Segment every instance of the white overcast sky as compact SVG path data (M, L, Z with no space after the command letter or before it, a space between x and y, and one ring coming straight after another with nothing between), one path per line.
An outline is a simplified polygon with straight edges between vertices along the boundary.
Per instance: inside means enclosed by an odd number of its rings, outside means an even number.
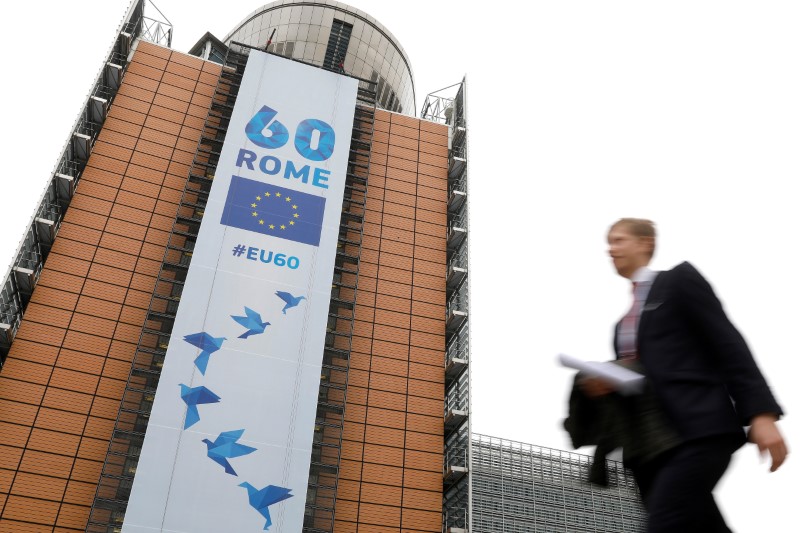
M627 285L613 274L603 242L608 225L619 216L640 216L655 219L660 231L655 267L666 268L687 259L711 280L732 318L745 335L788 416L781 424L791 446L800 447L798 375L798 198L796 182L800 172L800 4L793 2L593 0L512 2L354 0L350 3L380 19L404 45L415 72L418 108L426 94L469 77L470 214L473 431L568 450L569 443L561 428L571 374L554 363L558 352L599 360L611 358L610 327L629 305ZM4 125L0 134L3 175L0 200L0 270L9 263L128 5L124 0L5 3L2 12L5 23L0 38ZM751 445L740 451L717 493L729 522L737 532L790 531L797 527L798 458L792 457L779 473L769 474ZM156 4L175 26L173 48L186 52L206 30L221 38L261 3L257 1L159 0Z

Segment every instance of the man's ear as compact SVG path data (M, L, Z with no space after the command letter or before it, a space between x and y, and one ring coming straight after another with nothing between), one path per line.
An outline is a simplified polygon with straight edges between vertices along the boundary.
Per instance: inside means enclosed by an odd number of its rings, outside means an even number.
M641 243L645 248L648 252L650 257L654 256L655 244L655 237L650 237L644 236L639 238Z

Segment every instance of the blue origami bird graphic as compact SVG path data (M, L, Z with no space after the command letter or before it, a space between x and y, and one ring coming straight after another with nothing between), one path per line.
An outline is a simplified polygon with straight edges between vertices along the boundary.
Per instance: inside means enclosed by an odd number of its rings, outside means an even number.
M213 443L208 439L202 439L207 447L207 453L208 457L219 464L224 467L226 473L236 476L237 475L227 459L247 455L257 450L255 448L240 444L236 442L244 433L244 429L221 432Z
M180 384L181 390L181 398L187 404L188 409L184 425L184 430L200 421L197 405L203 404L216 403L220 402L220 397L204 386L194 387L190 387L184 384Z
M220 338L215 338L205 332L193 334L184 336L184 340L190 344L201 349L201 352L194 361L195 365L200 371L204 375L207 367L210 355L220 349L223 341L228 340L224 337Z
M235 321L248 329L238 338L243 338L245 339L251 335L262 334L270 323L268 322L263 322L259 313L247 307L244 307L246 316L231 316Z
M286 310L296 306L301 302L299 301L306 299L305 296L298 296L296 297L289 293L284 291L276 291L276 295L282 299L286 304L283 308L282 312L286 315Z
M259 490L246 481L238 485L247 489L250 505L258 511L266 520L263 530L268 530L272 523L268 507L274 504L292 497L290 493L292 489L289 489L273 485L269 485L264 488Z

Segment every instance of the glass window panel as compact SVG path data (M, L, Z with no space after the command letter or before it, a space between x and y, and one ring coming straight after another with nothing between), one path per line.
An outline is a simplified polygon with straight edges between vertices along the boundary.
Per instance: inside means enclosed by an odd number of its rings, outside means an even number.
M356 55L363 60L367 61L368 57L368 45L359 39L357 42L358 44L356 51Z
M254 26L254 31L259 31L263 29L264 25L268 23L268 20L263 16L259 16L253 20Z
M322 14L322 20L320 25L326 28L330 29L332 25L333 21L336 17L333 10L329 9L325 9Z
M311 23L319 26L322 22L325 9L320 7L313 7L312 10Z
M306 42L300 41L295 42L294 51L293 57L297 59L304 59L305 56Z
M312 20L313 6L302 6L300 18L299 23L310 24Z
M350 70L353 74L359 77L363 77L364 76L363 72L365 68L364 61L359 58L354 58L356 59L351 59L352 67ZM348 54L349 58L351 56Z
M361 40L368 44L370 43L374 30L370 25L366 24L364 24L363 31L361 36Z
M304 51L303 60L311 62L315 62L314 61L316 50L322 48L320 45L313 43L306 43L305 49Z
M387 39L381 35L377 45L378 53L385 56L385 53L388 47L389 47L389 43Z
M313 63L322 66L325 56L326 47L320 44L319 44L314 51L314 55L312 61Z
M308 41L310 25L308 24L299 24L297 31L297 38L296 36L297 41L301 41L304 42Z
M356 18L353 22L353 29L352 33L351 38L361 39L364 29L365 23L361 20Z
M375 48L377 51L380 41L384 39L383 37L378 31L374 30L372 34L369 42L370 46L371 47Z
M372 48L367 45L366 48L366 56L365 61L369 64L374 66L378 66L376 51Z
M312 24L309 28L308 37L308 41L316 43L319 42L320 29L319 25Z
M281 25L277 26L275 35L273 38L273 42L281 41L285 41L289 39L287 39L288 33L288 25Z

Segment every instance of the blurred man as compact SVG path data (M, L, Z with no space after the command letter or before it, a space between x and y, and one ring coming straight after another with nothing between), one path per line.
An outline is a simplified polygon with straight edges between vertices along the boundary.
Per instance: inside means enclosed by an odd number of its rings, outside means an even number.
M746 440L743 426L750 426L749 437L762 453L771 455L771 471L777 470L787 457L787 447L776 425L782 413L743 338L727 317L711 286L691 264L683 263L668 271L656 272L647 268L655 249L656 234L654 225L650 220L625 218L613 224L608 233L609 254L618 273L633 283L633 305L617 326L613 343L618 359L639 360L658 401L680 439L681 444L642 464L631 465L649 516L648 532L730 532L713 499L712 490L727 469L731 456ZM613 391L608 384L598 379L584 379L581 387L588 396L597 397Z

